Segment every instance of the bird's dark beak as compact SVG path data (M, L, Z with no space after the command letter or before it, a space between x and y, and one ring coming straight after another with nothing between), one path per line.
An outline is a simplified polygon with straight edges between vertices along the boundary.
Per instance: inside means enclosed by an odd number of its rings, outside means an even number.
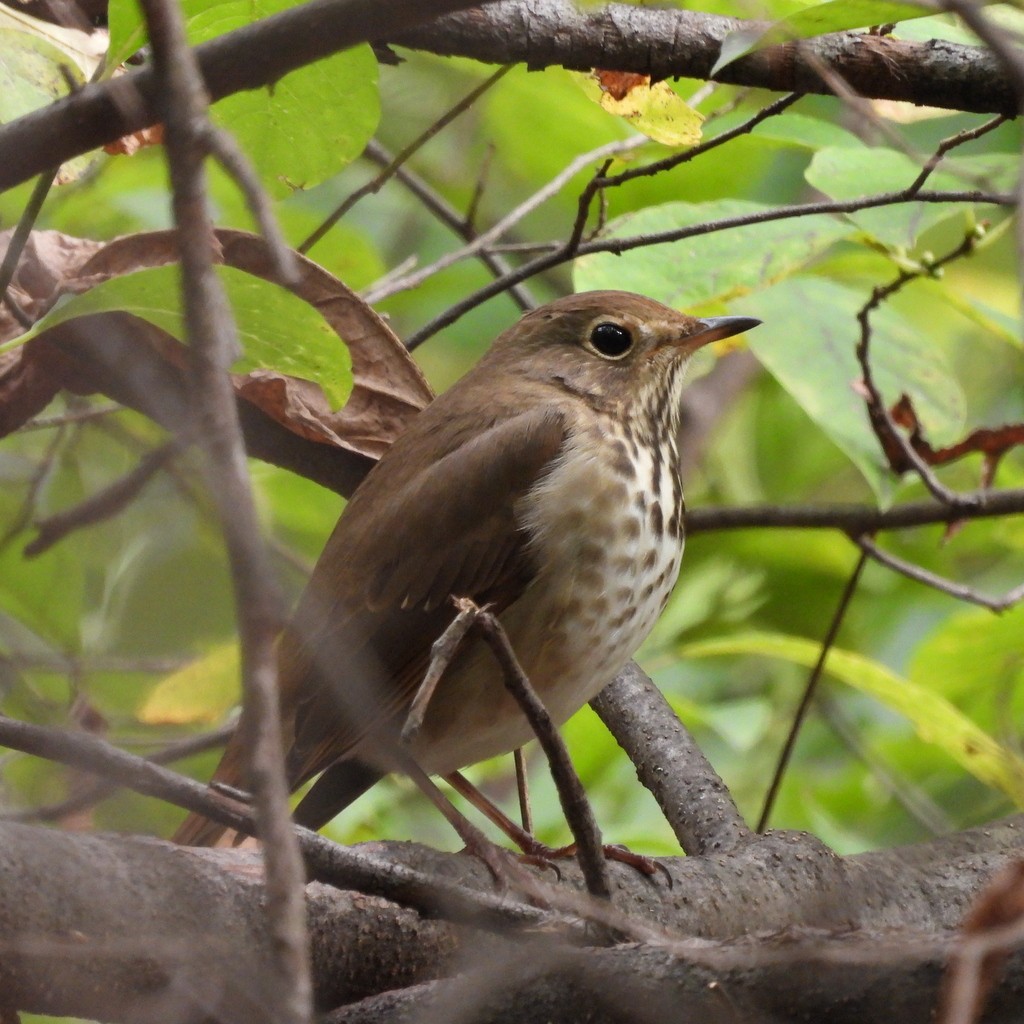
M759 319L743 316L722 316L697 319L697 331L683 340L680 346L690 355L710 343L751 330L763 322Z

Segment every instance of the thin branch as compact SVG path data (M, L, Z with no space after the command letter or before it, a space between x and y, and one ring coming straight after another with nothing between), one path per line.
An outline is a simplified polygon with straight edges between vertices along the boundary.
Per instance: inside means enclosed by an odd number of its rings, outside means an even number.
M25 433L52 429L69 424L82 422L105 417L117 413L125 411L125 406L115 403L107 403L102 405L85 405L81 408L68 409L66 412L50 416L40 416L28 421L18 428L14 433Z
M1010 119L1005 115L999 115L972 129L967 129L946 138L942 139L934 152L925 163L918 178L909 187L914 190L921 189L946 155L950 151L966 143L982 137L1005 123Z
M297 248L300 253L305 254L324 237L331 228L360 200L368 195L377 193L418 150L469 108L511 69L511 64L500 68L466 95L438 118L423 132L394 156L378 175L355 190L335 209L325 219Z
M96 781L85 789L59 802L0 815L3 820L21 822L53 822L89 809L118 792L122 788L107 781ZM153 753L145 756L145 760L153 764L166 765L205 752L223 747L237 726L233 722L216 730L169 743Z
M15 319L26 329L33 323L9 293L8 288L14 276L22 253L48 194L60 169L58 165L40 175L10 239L0 267L0 295Z
M471 626L490 647L502 670L503 681L528 720L549 762L563 811L577 844L579 862L589 891L593 896L607 900L611 898L611 886L600 832L579 778L573 767L564 743L544 706L522 668L507 636L499 621L487 611L478 609ZM459 608L469 607L469 603L464 601Z
M844 214L869 209L912 202L935 203L979 203L1011 207L1016 206L1017 200L1013 194L967 191L919 191L911 194L910 188L840 201L828 201L794 204L666 231L621 238L604 238L583 242L572 253L564 242L554 251L542 254L525 263L513 272L482 287L429 322L407 340L407 347L413 349L432 336L487 300L504 291L510 286L577 257L600 252L619 254L639 248L686 239L750 225L824 214Z
M395 171L395 179L400 182L440 221L466 241L473 241L477 236L469 212L463 217L438 193L424 180L407 167L399 165ZM491 249L484 249L479 252L480 259L496 277L510 272L511 266ZM387 166L396 160L377 140L371 140L363 155L378 164ZM523 311L534 308L536 304L528 289L522 283L510 287L508 294ZM409 272L415 264L414 258L408 266L400 265L390 274L379 280L377 284L396 279Z
M748 134L762 122L787 110L802 98L801 93L791 93L766 105L744 122L703 141L690 149L679 152L636 168L629 168L604 180L604 187L616 187L640 178L654 176L673 169L689 162L741 136Z
M1009 489L988 493L984 506L965 510L934 501L905 502L883 510L869 505L846 504L780 507L775 505L736 507L712 507L687 511L685 521L687 537L704 532L738 529L768 528L789 529L834 529L849 534L874 534L882 531L1014 515L1024 512L1024 489Z
M428 278L462 260L475 255L495 242L524 218L561 190L567 182L594 163L629 151L649 141L645 136L637 135L627 139L605 144L575 158L554 177L490 228L476 236L463 247L446 254L433 263L399 280L390 282L384 287L367 289L366 299L371 305L398 292L416 287ZM496 294L523 280L532 274L520 276L519 271L513 271L496 280L503 282L502 286L489 294Z
M929 491L937 500L958 508L974 508L986 501L986 492L957 493L946 487L937 477L925 459L915 449L911 442L896 425L876 384L870 362L871 313L908 283L923 276L935 276L943 266L973 252L977 242L977 235L971 231L957 247L938 260L931 260L912 270L904 269L887 285L874 288L869 299L856 315L860 326L860 335L855 352L862 376L861 383L867 394L868 414L876 435L894 471L899 472L906 467L892 455L891 445L895 445L905 464L915 470Z
M272 208L270 200L261 182L247 155L231 134L210 123L207 128L206 142L212 155L238 186L265 242L274 276L278 283L287 286L296 282L299 271L293 251L289 247Z
M229 556L240 635L244 705L240 724L260 835L265 846L267 919L277 974L273 1005L267 1007L267 1019L284 1024L305 1024L312 1016L312 991L303 894L304 870L290 815L277 690L275 641L282 617L281 601L261 536L247 471L239 415L228 370L238 354L237 333L221 282L214 271L214 238L208 212L204 163L211 141L205 90L196 57L186 40L182 10L171 0L141 0L153 51L155 74L164 87L165 137L182 278L184 314L193 385L201 423L196 433L206 447L207 465Z
M148 452L133 470L78 504L37 522L37 535L24 549L25 557L34 557L48 550L72 532L119 515L141 492L154 476L182 451L185 444L184 439L173 439Z
M845 586L821 647L818 659L808 679L799 704L793 718L768 789L756 829L758 834L763 834L773 809L776 798L794 749L796 741L823 673L826 662L855 591L868 556L862 552Z
M930 587L957 599L983 607L997 613L1005 611L1024 599L1024 583L1015 587L998 597L985 595L967 586L944 578L880 548L864 535L851 537L861 551L880 564L915 581Z

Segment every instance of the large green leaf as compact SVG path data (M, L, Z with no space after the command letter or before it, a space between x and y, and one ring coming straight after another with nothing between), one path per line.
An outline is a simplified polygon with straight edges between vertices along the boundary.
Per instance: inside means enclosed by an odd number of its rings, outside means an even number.
M1024 807L1024 759L1001 744L964 715L949 702L926 687L903 677L870 658L834 647L829 653L825 667L828 674L849 686L876 699L908 719L921 739L941 749L976 778L1004 792L1020 807ZM807 639L779 634L749 633L717 640L705 641L683 646L679 653L688 658L730 655L755 655L782 659L807 667L814 666L820 654L820 645Z
M99 62L89 34L36 19L13 6L1 5L0 10L0 124L7 123L66 96L73 89L84 85ZM82 175L96 157L87 153L62 165L58 179L62 185Z
M380 116L376 58L369 46L357 46L292 72L269 86L230 95L212 107L212 118L235 135L255 165L268 192L280 198L327 180L360 154L376 128ZM196 45L296 5L299 0L185 0L184 6L189 42ZM134 0L119 0L111 5L111 45L107 72L147 42L145 27Z
M862 375L854 353L860 330L855 316L868 296L828 280L802 276L788 280L734 307L762 318L764 324L748 336L748 344L757 357L807 413L852 460L882 501L891 497L893 478L869 422L864 399L856 388ZM951 373L942 350L887 306L872 315L871 368L885 401L891 405L904 393L910 395L927 436L936 444L951 442L962 430L965 416L963 391Z
M610 288L642 292L680 310L727 301L778 281L801 269L836 241L850 233L850 227L834 217L819 216L761 223L692 237L656 246L639 248L621 256L603 252L579 258L574 265L574 284L577 291ZM607 236L618 238L689 227L726 218L757 214L770 208L756 203L738 200L724 200L699 204L669 203L624 216L611 224Z
M832 199L847 200L877 193L903 190L916 180L921 170L921 164L903 153L883 147L830 146L820 150L815 154L805 174L808 183ZM850 219L866 232L886 244L909 248L913 246L922 232L937 223L970 207L962 203L921 203L911 202L863 210L849 215ZM926 190L969 191L979 186L1003 190L1012 188L1016 180L1019 159L1009 154L987 154L976 157L944 161L940 169L929 178L925 186Z
M282 287L231 267L216 267L233 308L244 353L232 368L238 373L262 367L318 383L333 408L341 408L352 388L351 358L348 349L318 311ZM180 302L180 276L177 266L165 266L142 270L105 281L86 291L60 302L29 331L0 348L0 353L27 341L54 326L82 316L110 312L128 312L151 323L179 339L184 339L184 325Z
M909 677L916 683L937 688L952 698L967 698L973 695L988 694L993 701L1000 701L1008 693L1021 692L1024 681L1024 646L1021 641L1024 631L1024 605L1019 605L999 616L983 610L971 610L952 616L919 646L909 667Z

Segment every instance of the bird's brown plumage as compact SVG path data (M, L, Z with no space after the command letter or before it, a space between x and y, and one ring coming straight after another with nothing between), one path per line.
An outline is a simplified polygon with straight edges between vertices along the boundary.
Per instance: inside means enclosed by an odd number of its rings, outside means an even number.
M630 402L649 385L657 390L670 362L684 362L691 348L736 331L685 316L643 297L617 291L570 296L528 314L501 336L471 373L417 416L356 491L329 540L280 645L279 664L282 717L288 745L288 774L293 789L328 768L299 809L298 818L316 828L393 765L390 751L427 665L431 646L453 618L452 596L469 597L503 615L520 602L510 621L526 620L522 599L536 600L538 578L547 570L531 515L539 484L587 439L603 445L602 423L630 417ZM609 360L587 346L589 334L601 319L626 325L638 340L627 358ZM457 736L461 709L447 700L443 681L431 705L435 735ZM244 759L235 735L214 778L235 785L241 784ZM174 837L185 843L211 842L222 830L192 815ZM425 745L418 753L429 769L461 767ZM462 650L450 674L482 673L471 650ZM474 686L465 680L451 690L464 700ZM498 701L494 714L517 713Z

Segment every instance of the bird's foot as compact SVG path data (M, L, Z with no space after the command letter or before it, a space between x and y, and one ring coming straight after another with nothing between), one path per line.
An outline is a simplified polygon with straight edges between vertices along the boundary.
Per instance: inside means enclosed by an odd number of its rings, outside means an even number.
M629 865L649 878L659 872L663 875L669 888L673 887L672 877L665 865L656 859L636 853L619 844L606 844L601 847L606 859ZM556 861L575 857L577 853L577 844L573 843L559 848L551 848L530 836L530 842L520 844L523 851L520 860L524 863L553 869L560 875Z

